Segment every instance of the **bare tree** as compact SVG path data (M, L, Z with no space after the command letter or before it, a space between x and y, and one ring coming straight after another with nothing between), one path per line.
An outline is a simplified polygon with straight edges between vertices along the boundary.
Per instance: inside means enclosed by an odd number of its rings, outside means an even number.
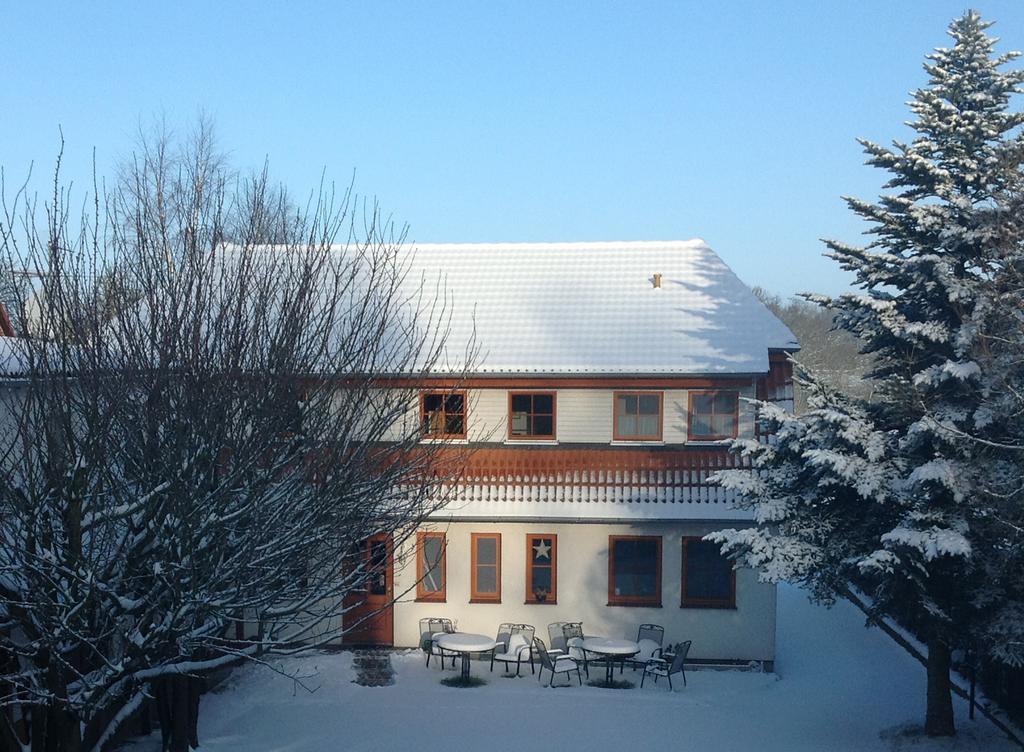
M341 636L346 599L371 573L349 556L368 536L386 531L402 542L425 516L447 500L438 479L457 474L458 454L440 444L421 444L418 416L410 412L419 382L442 356L469 365L474 343L448 347L444 292L434 280L410 280L405 236L372 207L323 186L300 211L262 174L239 180L218 155L208 128L201 127L182 149L164 137L149 142L119 177L115 188L73 224L59 180L46 208L5 206L0 244L41 278L33 339L18 341L25 385L8 391L0 498L0 716L15 722L8 733L33 749L99 749L155 690L164 703L165 748L177 750L194 743L198 699L189 681L232 660L318 647Z

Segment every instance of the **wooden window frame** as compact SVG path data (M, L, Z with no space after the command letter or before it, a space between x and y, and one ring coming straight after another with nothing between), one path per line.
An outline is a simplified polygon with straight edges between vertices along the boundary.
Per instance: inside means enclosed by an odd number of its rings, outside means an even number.
M448 581L446 567L447 543L445 532L421 532L417 532L416 547L416 565L417 571L416 602L446 602L446 594ZM441 555L438 567L441 572L441 582L442 586L440 591L425 591L424 586L424 580L426 573L423 551L423 544L428 539L441 539Z
M624 390L613 391L612 405L613 431L613 441L646 442L659 442L663 440L664 417L664 391ZM653 396L657 396L659 402L658 419L658 430L656 436L650 436L624 435L619 433L617 418L617 402L620 396Z
M557 566L558 562L557 553L558 546L557 535L548 533L527 533L526 538L526 557L525 604L538 605L557 605ZM539 601L534 597L532 588L533 576L533 559L531 538L548 538L552 540L551 561L551 590L545 601Z
M513 390L508 392L507 431L507 440L512 441L557 441L557 392L550 390ZM552 432L551 436L543 435L535 435L517 436L512 434L512 405L513 397L525 395L533 396L544 395L551 396L552 400Z
M736 568L730 568L730 596L726 599L687 598L687 566L688 562L687 549L689 542L694 541L708 543L698 536L682 537L681 587L681 608L727 609L736 609Z
M644 535L608 535L608 606L655 607L662 608L663 547L662 542L662 536ZM657 542L656 592L654 596L627 596L614 594L615 550L615 542L628 540L653 540Z
M502 588L501 573L502 566L501 561L501 533L471 533L471 594L470 603L501 603L501 592ZM496 574L496 591L492 593L483 593L478 590L478 577L477 542L482 539L492 539L496 541L496 560L495 564Z
M468 416L469 408L467 391L462 390L421 390L419 405L420 423L423 439L466 439L468 430ZM443 431L439 433L431 433L428 429L427 413L425 405L426 398L432 395L440 395L446 400L455 396L461 396L463 401L463 409L462 414L463 430L461 434L447 433ZM442 425L447 423L447 413L442 402Z
M688 394L687 441L716 441L737 438L739 428L739 414L740 394L738 390L730 389L720 389L716 390L706 390L690 391ZM734 394L736 398L735 407L733 413L733 432L728 435L695 435L693 431L694 415L694 397L705 395L718 395L721 394ZM712 411L712 417L716 414Z

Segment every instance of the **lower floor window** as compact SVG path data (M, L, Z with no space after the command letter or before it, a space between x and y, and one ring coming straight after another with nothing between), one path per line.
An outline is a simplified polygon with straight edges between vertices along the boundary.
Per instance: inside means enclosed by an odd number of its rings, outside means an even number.
M417 536L417 601L437 601L444 602L446 598L446 586L445 555L446 541L444 533L426 532L420 532Z
M662 540L660 536L609 536L609 565L608 602L612 605L661 606L661 548Z
M735 608L736 603L735 582L735 572L732 561L722 554L719 544L695 538L683 538L682 589L682 606L702 608Z
M526 603L557 603L557 536L552 534L529 534L527 540Z
M501 602L501 535L497 533L472 533L471 538L471 602Z

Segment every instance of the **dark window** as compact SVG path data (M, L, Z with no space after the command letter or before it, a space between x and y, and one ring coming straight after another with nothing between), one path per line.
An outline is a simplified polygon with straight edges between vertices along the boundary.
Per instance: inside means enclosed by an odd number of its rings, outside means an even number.
M662 436L662 393L628 392L615 392L614 397L614 425L613 438L617 440L660 440Z
M532 534L527 536L527 566L526 603L555 603L557 598L557 536L545 534Z
M682 605L683 607L735 608L735 574L732 561L726 558L721 552L719 544L705 541L698 538L683 538Z
M447 392L429 392L422 395L421 423L423 432L426 437L464 438L466 434L466 402L464 393L460 392L451 393Z
M444 533L421 532L417 536L417 600L424 601L446 601L446 567L445 554L446 542Z
M611 605L661 606L661 548L662 540L660 536L609 536L609 569L608 600Z
M555 435L555 393L510 393L509 425L509 439L528 439L532 438L553 439Z
M501 602L501 535L496 533L483 534L473 533L471 537L472 544L471 565L471 602Z
M717 391L715 392L690 392L690 408L689 439L698 440L717 440L737 437L739 393L732 391Z
M387 570L389 541L383 540L375 540L370 543L370 577L369 592L373 595L387 595Z

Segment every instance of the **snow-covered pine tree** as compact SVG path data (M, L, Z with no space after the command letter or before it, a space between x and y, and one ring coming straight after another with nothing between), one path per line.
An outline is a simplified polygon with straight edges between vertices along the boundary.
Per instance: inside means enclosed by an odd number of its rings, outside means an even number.
M720 482L743 493L760 527L717 534L727 552L762 570L764 578L802 583L823 601L866 593L875 616L893 618L928 643L927 734L955 734L949 679L952 651L959 649L1000 661L1024 663L1024 596L1021 566L1023 454L1020 449L1023 384L1019 362L1024 347L1020 290L1024 220L1019 210L1024 115L1009 108L1024 79L1024 72L1003 70L1017 54L996 55L988 23L969 11L950 25L953 47L938 49L926 59L929 84L912 95L914 140L887 148L862 140L870 164L890 172L885 194L875 203L848 198L849 208L869 222L873 241L864 248L828 240L829 255L854 274L861 292L838 297L806 296L835 312L835 325L856 335L873 361L874 398L869 404L834 393L809 376L810 411L795 417L764 403L757 408L771 440L738 444L754 461L755 472L723 472Z

